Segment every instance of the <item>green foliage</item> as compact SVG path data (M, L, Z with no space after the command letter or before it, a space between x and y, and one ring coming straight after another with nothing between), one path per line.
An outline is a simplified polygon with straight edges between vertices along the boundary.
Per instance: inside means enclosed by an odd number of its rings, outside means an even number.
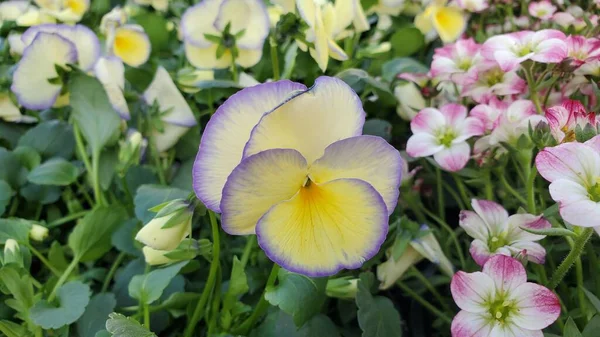
M73 154L75 143L72 126L64 121L53 120L43 122L28 130L18 141L18 146L26 146L31 148L38 152L43 158L47 159L55 157L61 157L69 160Z
M30 315L34 323L45 329L56 329L76 321L82 316L90 300L91 292L89 286L78 281L75 281L64 284L58 291L58 306L43 300L37 301L30 311Z
M14 194L14 192L9 184L3 180L0 180L0 216L5 213L6 208L9 204L11 199Z
M98 332L104 329L106 320L108 319L108 315L113 312L116 306L116 299L113 293L100 293L93 296L86 308L84 313L77 322L77 332L80 337L95 337Z
M179 198L182 199L187 198L190 192L176 188L169 187L158 185L144 185L139 187L134 200L136 217L145 224L154 218L155 214L149 210L155 206L170 200Z
M135 320L116 313L109 314L109 318L106 323L106 330L114 337L156 337L156 335L144 327Z
M373 281L373 275L362 273L358 285L358 292L356 298L356 303L358 307L358 322L363 332L362 337L401 337L402 333L400 316L393 304L388 298L380 296L373 296L370 291Z
M399 29L391 36L390 41L392 48L394 52L394 56L399 57L403 57L411 55L420 50L423 46L425 42L423 34L417 28L413 27L406 27Z
M576 324L573 319L569 317L565 325L563 332L563 337L582 337L582 335Z
M31 228L31 223L25 220L21 219L0 219L0 243L5 243L7 239L13 239L21 243L28 243L29 239L29 232Z
M27 330L26 328L22 326L7 320L3 320L1 321L0 322L0 332L1 332L8 337L30 337L31 335Z
M71 163L61 158L54 158L36 167L28 174L27 179L31 182L40 185L64 186L72 184L77 178L79 174L79 171L77 167Z
M137 275L132 278L128 288L130 296L145 304L151 304L160 298L163 292L172 280L187 263L187 260L164 268L155 270L143 275Z

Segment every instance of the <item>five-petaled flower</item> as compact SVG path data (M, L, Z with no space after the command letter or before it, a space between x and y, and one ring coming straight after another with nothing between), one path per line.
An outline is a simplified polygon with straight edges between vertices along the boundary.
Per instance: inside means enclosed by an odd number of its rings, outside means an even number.
M587 112L584 106L579 101L567 99L561 105L548 108L545 113L552 134L558 143L574 141L576 137L575 133L577 126L583 129L589 124L595 129L597 125L596 117L593 112Z
M558 297L550 290L538 284L527 282L527 275L524 267L518 260L502 255L496 255L488 260L483 267L482 272L466 273L462 271L457 272L452 279L451 286L452 295L456 303L461 310L454 318L451 327L452 337L477 337L500 336L539 337L543 336L541 330L553 323L559 316L561 310Z
M471 244L470 253L476 263L483 266L493 255L500 254L510 256L518 256L525 257L530 261L541 264L545 261L546 252L543 246L536 242L544 238L544 235L537 235L524 231L521 227L537 230L550 228L551 224L541 216L537 216L529 214L516 214L509 216L506 210L500 205L492 201L472 199L472 211L465 210L461 211L459 224L473 240Z
M361 136L365 116L360 99L352 89L342 81L331 77L319 77L311 88L287 80L263 84L244 89L231 97L217 110L205 129L193 170L194 190L201 201L211 210L221 212L222 227L228 233L236 235L256 234L259 244L270 258L288 270L311 276L331 275L344 268L357 268L376 254L384 240L388 229L388 217L397 205L402 168L400 153L380 137Z

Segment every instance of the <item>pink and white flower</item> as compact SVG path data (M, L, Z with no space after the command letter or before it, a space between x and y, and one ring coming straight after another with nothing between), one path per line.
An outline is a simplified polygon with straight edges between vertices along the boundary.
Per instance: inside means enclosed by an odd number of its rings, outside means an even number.
M466 77L476 77L477 70L476 65L482 61L479 51L481 46L475 42L472 38L467 39L463 39L435 50L431 67L431 75L439 80L451 80L462 86Z
M536 167L541 175L550 182L549 190L552 199L559 204L559 211L562 218L573 225L584 227L597 227L600 216L600 136L596 136L585 143L566 143L553 147L546 148L539 153L536 158Z
M550 29L546 29L535 32L531 31L523 31L507 34L495 36L487 40L482 47L482 54L485 59L490 60L495 60L503 71L509 71L517 68L519 64L527 60L531 60L542 63L558 63L564 60L567 55L567 46L565 42L566 36L561 31Z
M583 129L588 123L595 127L597 123L595 114L591 112L588 113L583 105L579 101L567 99L561 105L552 107L546 110L546 116L552 134L557 142L567 142L575 140L575 131L578 125Z
M472 12L481 12L489 8L489 4L488 0L458 0L455 2L459 5L458 6L467 11Z
M533 17L538 18L545 21L550 19L556 11L557 7L553 5L550 1L545 0L537 2L531 2L528 7L529 14Z
M470 111L470 115L481 120L484 125L486 131L491 131L494 129L501 114L506 111L510 104L511 103L493 97L487 104L480 104L476 106Z
M533 263L544 264L546 252L543 246L536 242L546 237L545 236L532 234L521 229L521 227L533 229L543 229L550 228L551 224L541 216L529 214L516 214L509 216L506 210L500 205L492 201L472 199L472 205L473 211L461 210L459 224L473 240L471 244L470 253L476 263L482 266L494 255L499 254L510 256L523 256Z
M477 76L474 78L469 78L465 82L461 96L466 97L470 97L475 101L479 103L485 103L496 96L504 96L522 93L526 90L526 82L518 76L516 70L508 71L503 71L495 61L485 61L477 66Z
M451 286L452 296L461 311L454 317L451 328L452 337L486 337L490 336L505 337L542 337L542 330L553 323L559 317L561 309L558 297L550 290L538 284L527 282L527 272L521 263L513 258L501 255L490 258L483 268L482 272L466 273L462 271L457 272L452 279Z
M600 58L600 40L596 38L587 38L583 36L570 36L566 38L568 52L567 56L572 59L572 65L579 66L585 63L589 60L594 60Z
M461 105L451 103L443 106L439 109L431 108L427 108L420 111L411 122L411 129L413 134L408 141L407 146L407 153L413 157L425 157L433 155L435 161L444 169L450 171L458 171L465 167L470 157L470 147L467 141L471 137L483 134L484 128L480 120L473 117L467 117L467 109Z

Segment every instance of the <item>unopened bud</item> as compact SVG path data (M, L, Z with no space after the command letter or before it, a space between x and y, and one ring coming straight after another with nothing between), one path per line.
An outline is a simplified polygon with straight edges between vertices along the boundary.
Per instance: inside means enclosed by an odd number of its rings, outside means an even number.
M150 247L157 250L172 250L176 248L182 240L186 238L191 232L191 224L193 213L188 204L182 204L182 200L175 200L163 207L156 217L143 227L136 235L137 240ZM166 212L163 210L172 210L172 212Z
M32 240L38 241L42 241L47 237L49 232L48 228L37 224L33 224L31 229L30 230L29 235Z

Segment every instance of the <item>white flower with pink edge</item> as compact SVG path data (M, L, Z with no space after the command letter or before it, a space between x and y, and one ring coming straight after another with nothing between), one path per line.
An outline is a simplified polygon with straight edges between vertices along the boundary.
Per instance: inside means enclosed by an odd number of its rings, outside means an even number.
M526 90L526 82L518 76L516 70L508 71L503 71L495 61L485 61L476 66L477 76L474 78L469 77L465 82L464 87L461 93L461 97L470 97L475 101L479 103L486 103L496 96L507 96L521 93Z
M546 110L546 118L547 118L551 133L558 143L569 142L575 140L575 131L578 125L583 129L589 124L596 128L597 123L595 114L592 112L587 112L584 106L579 101L567 99L563 101L561 105L552 107Z
M542 330L552 324L559 317L561 309L558 297L550 290L538 284L527 282L527 274L525 268L518 260L502 255L496 255L488 260L481 272L467 273L460 271L453 276L451 284L451 293L457 305L461 310L454 318L451 327L452 337L543 337Z
M571 63L575 66L579 66L589 61L597 60L600 55L600 40L596 38L587 38L583 36L574 35L576 36L568 36L566 40L568 51L567 57L571 58Z
M407 145L407 153L413 157L425 157L433 155L434 160L444 169L448 171L458 171L465 167L470 157L470 147L467 141L469 138L483 134L484 128L482 123L478 119L471 117L467 117L467 110L464 106L457 104L451 103L443 106L439 109L431 108L427 108L420 111L411 122L411 129L414 135L409 138Z
M476 78L477 73L476 65L482 61L479 51L481 46L475 42L472 38L455 41L457 42L436 49L431 66L431 75L438 80L451 80L459 85L464 85L466 77Z
M482 266L493 256L499 254L509 256L521 256L534 263L543 264L545 260L546 250L536 242L546 237L542 235L538 235L523 231L521 227L537 230L550 228L551 224L541 216L529 214L515 214L510 216L502 206L492 201L472 199L472 205L473 211L461 210L459 224L473 240L470 249L471 255L477 264Z
M528 7L529 14L533 17L538 18L545 21L551 19L553 15L556 11L557 7L553 5L550 1L544 0L537 2L531 2Z
M489 8L489 4L488 0L458 0L455 2L459 5L458 6L467 11L477 13L477 12L481 12Z
M531 60L542 63L558 63L564 60L567 55L567 46L565 42L566 37L565 34L557 30L549 29L544 29L536 32L530 31L521 31L492 37L485 42L482 47L482 54L485 59L497 61L502 71L509 71L517 68L523 62L527 60Z

